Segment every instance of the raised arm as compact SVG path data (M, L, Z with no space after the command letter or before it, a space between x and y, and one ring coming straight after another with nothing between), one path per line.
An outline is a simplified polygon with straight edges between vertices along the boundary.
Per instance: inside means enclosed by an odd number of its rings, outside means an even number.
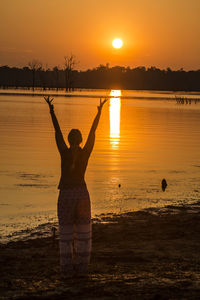
M51 116L53 125L55 130L55 137L57 146L60 153L62 153L67 147L67 145L65 143L60 127L58 121L54 112L54 107L52 103L52 102L54 98L51 98L50 100L50 96L46 96L48 97L44 97L45 100L49 106Z
M97 107L98 111L96 116L93 122L87 139L86 143L84 147L84 150L88 151L89 153L90 154L93 148L95 140L95 132L97 128L101 114L102 108L105 103L107 100L108 99L104 99L104 101L101 101L101 98L100 100L100 105Z

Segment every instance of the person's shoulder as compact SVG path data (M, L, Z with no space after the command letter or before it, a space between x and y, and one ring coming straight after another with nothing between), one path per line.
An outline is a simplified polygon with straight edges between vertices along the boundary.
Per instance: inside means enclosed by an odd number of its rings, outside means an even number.
M79 152L81 155L85 153L85 148L83 147L84 148L79 147Z
M66 147L62 150L61 155L63 156L67 156L71 153L69 148L67 147Z
M82 150L82 156L86 158L87 160L90 156L91 154L91 150L90 152L89 149L86 147L83 147Z

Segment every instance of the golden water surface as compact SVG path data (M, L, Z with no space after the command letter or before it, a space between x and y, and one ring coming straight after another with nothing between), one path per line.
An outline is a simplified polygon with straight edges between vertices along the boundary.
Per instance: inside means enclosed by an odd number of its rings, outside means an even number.
M91 197L93 215L110 212L121 212L171 204L190 203L199 200L200 192L200 103L188 105L179 105L173 100L128 99L120 97L123 91L108 91L109 100L103 109L101 119L96 134L96 143L88 165L86 180ZM60 174L60 158L55 144L53 127L47 106L42 97L0 95L0 135L1 139L0 160L1 167L0 174L0 234L4 236L17 230L55 220L58 193L57 186ZM83 136L83 145L97 111L99 99L86 97L82 98L78 97L67 98L62 96L54 98L55 112L57 116L65 138L71 128L79 128ZM161 181L164 177L169 185L164 193L161 189Z

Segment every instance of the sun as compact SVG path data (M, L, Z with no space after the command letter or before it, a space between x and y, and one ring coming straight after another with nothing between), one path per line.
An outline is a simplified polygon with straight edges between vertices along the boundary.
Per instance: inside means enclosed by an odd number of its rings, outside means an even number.
M121 39L117 38L112 41L112 46L117 49L121 48L123 45L123 41Z

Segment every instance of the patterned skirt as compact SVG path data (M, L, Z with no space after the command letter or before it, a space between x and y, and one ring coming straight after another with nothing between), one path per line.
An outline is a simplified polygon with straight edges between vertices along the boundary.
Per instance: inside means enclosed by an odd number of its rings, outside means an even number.
M76 188L62 190L60 191L58 201L58 215L60 238L60 257L61 271L68 276L72 275L73 272L80 273L86 273L88 266L90 258L91 248L91 238L92 234L91 227L91 210L90 199L89 194L86 187L80 187Z

